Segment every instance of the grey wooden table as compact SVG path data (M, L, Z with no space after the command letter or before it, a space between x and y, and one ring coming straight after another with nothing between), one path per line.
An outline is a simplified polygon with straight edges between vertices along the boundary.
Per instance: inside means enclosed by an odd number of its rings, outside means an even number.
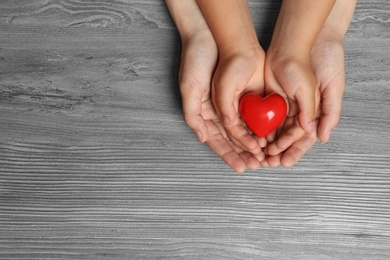
M198 142L193 133L183 122L176 82L180 56L180 40L163 1L144 1L30 0L20 1L2 0L0 4L0 259L390 259L390 71L390 3L386 0L359 1L354 18L346 38L347 87L341 121L329 145L316 144L297 165L290 169L261 169L240 175L234 173L205 145ZM268 42L280 4L272 1L252 1L250 3L258 33L262 41Z

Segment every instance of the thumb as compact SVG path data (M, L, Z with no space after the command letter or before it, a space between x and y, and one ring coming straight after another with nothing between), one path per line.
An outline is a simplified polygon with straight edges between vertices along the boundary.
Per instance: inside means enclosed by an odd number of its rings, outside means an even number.
M319 126L318 131L318 136L321 142L325 143L329 141L330 136L331 132L336 126L339 122L342 109L342 101L345 85L346 84L342 84L341 87L334 88L330 88L325 89L322 93L321 113Z
M221 119L224 126L228 126L232 125L236 118L236 108L234 104L236 97L236 89L233 84L222 85L224 84L217 85L214 81L212 92L212 98L215 109L220 116Z
M206 142L208 138L208 129L205 121L202 115L202 96L198 88L184 82L180 86L182 102L182 105L184 120L189 127L194 131L198 138L202 142Z
M230 126L236 121L237 113L237 108L238 102L237 97L238 93L244 89L247 85L251 78L254 72L252 68L248 68L248 64L242 61L238 60L231 61L221 62L220 63L214 75L212 83L212 99L214 107L220 118L222 122L225 127Z
M301 127L305 132L310 133L316 130L316 120L317 110L319 106L320 100L320 95L319 88L315 85L313 85L305 88L301 88L296 94L296 98L298 105L300 111L298 116L298 120Z

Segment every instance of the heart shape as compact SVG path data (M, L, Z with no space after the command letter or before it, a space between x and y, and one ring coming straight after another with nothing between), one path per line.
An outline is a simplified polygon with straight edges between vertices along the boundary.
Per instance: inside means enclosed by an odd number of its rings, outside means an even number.
M239 106L239 112L243 120L247 126L256 136L261 137L265 137L276 129L284 120L287 114L287 104L285 100L280 94L274 93L269 95L264 98L257 94L252 92L246 94L240 99Z

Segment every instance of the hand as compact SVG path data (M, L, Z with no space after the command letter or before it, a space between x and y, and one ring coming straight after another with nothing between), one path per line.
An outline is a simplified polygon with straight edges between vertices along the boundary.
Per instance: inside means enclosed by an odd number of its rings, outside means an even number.
M310 60L298 57L290 56L282 54L276 51L272 51L267 53L265 65L265 81L267 93L276 92L284 96L288 100L289 110L287 117L284 123L280 126L276 132L268 136L267 139L270 143L266 149L266 153L268 157L262 164L262 166L270 166L274 167L280 165L286 167L290 167L296 163L307 151L314 143L316 139L316 134L315 132L316 124L315 120L320 97L316 78L312 70L311 64Z
M299 160L300 157L308 151L315 142L317 137L323 142L324 143L328 142L330 137L331 131L335 128L339 121L342 107L342 100L346 85L343 40L343 34L340 34L335 31L325 27L321 31L316 40L311 52L311 64L319 86L321 100L316 119L318 125L317 132L317 136L313 133L309 134L306 133L297 141L284 153L277 154L269 157L261 163L263 167L270 166L287 165Z
M214 106L219 116L223 121L223 125L230 139L238 147L255 155L262 155L261 149L267 141L263 138L259 138L252 136L248 129L245 128L238 113L238 105L240 97L247 92L256 92L262 95L264 91L264 52L258 43L251 49L249 49L229 55L220 55L219 62L215 72L212 84L212 98Z
M356 0L347 1L337 0L324 25L317 36L311 50L310 58L313 71L317 80L320 92L321 100L320 106L316 117L318 126L317 135L320 140L325 143L329 140L332 129L336 126L339 120L342 106L342 99L345 88L345 67L344 58L343 39L353 16ZM309 134L305 133L303 137L293 144L286 152L271 156L262 162L262 166L277 166L281 164L290 165L302 155L308 151L315 142L316 138L313 133Z
M314 72L318 80L321 94L321 98L319 120L319 126L317 132L317 134L321 142L325 143L329 141L332 130L335 128L339 121L342 108L342 100L346 85L344 54L343 41L343 35L339 35L335 31L324 28L318 36L311 53L311 60Z
M251 16L248 4L246 0L197 0L197 2L218 46L219 59L212 83L212 99L214 107L225 128L227 135L234 144L241 149L250 152L256 156L262 154L261 145L265 139L261 140L253 137L247 129L243 125L238 114L238 107L239 99L245 92L250 91L258 92L261 95L264 91L264 80L263 76L264 60L264 52L259 43Z
M344 0L337 0L330 14L327 19L325 24L318 36L311 52L311 60L314 72L319 81L321 96L320 121L317 133L320 140L325 143L329 141L331 132L339 122L342 105L342 99L345 89L346 80L345 75L345 67L343 41L355 10L356 0L342 1Z
M185 1L177 0L166 0L167 6L180 34L182 42L182 52L179 78L179 82L185 122L193 129L201 142L206 142L211 149L217 154L231 167L238 172L242 172L248 167L252 169L257 169L264 157L264 153L253 155L242 150L231 142L221 124L211 101L211 82L218 58L218 52L216 43L209 27L200 9L195 0L189 0Z
M183 43L183 49L180 69L179 82L182 99L184 117L185 121L194 131L197 135L200 141L204 142L234 170L241 173L247 168L256 169L260 166L260 161L264 159L264 153L259 153L253 155L238 147L230 141L216 113L210 98L211 90L210 86L212 77L216 64L218 56L217 48L213 38L209 29L196 34Z

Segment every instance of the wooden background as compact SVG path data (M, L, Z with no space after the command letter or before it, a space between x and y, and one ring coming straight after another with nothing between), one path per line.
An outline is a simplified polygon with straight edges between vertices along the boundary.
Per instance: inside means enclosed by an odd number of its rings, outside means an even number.
M317 144L293 169L261 169L240 175L234 173L205 145L198 142L193 133L183 122L177 85L180 50L178 34L162 0L116 0L104 1L82 0L2 0L0 4L0 259L309 259L390 259L390 71L390 5L388 0L358 1L356 12L346 39L347 87L341 121L328 145ZM250 5L259 36L263 44L268 43L281 1L252 1Z

